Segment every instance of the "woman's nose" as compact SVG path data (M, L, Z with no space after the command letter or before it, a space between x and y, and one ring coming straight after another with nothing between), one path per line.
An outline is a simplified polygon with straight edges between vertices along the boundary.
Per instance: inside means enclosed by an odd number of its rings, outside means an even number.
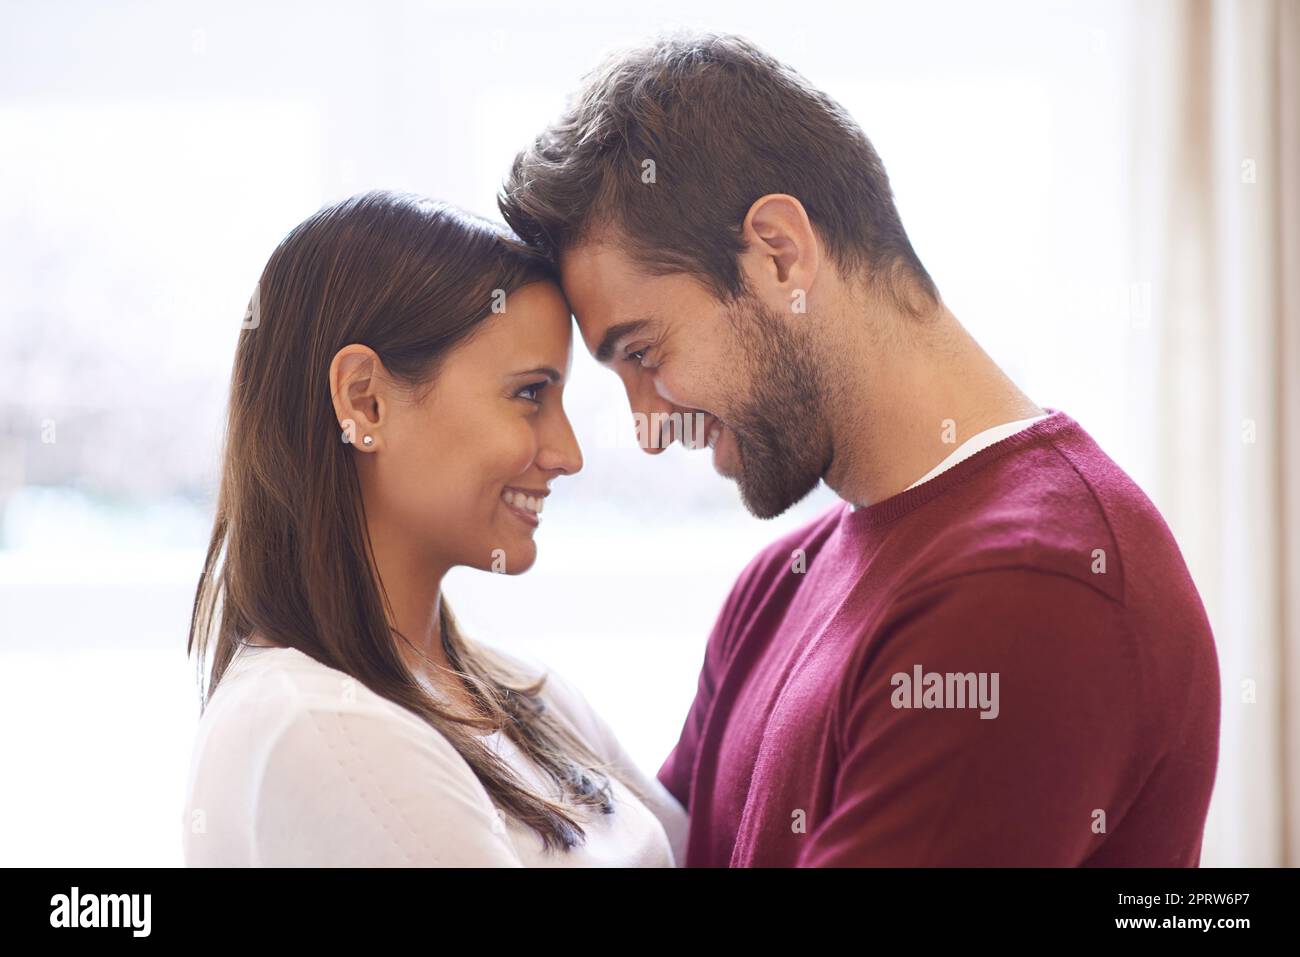
M580 446L566 414L561 414L555 428L549 430L538 458L538 466L549 471L558 470L570 475L579 472L584 464Z

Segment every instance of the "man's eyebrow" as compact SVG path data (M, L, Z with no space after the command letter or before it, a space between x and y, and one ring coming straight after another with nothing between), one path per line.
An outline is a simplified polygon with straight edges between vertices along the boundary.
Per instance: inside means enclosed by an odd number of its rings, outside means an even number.
M640 331L654 320L647 317L617 323L607 329L595 353L596 360L602 364L608 363L613 356L615 350L621 339Z

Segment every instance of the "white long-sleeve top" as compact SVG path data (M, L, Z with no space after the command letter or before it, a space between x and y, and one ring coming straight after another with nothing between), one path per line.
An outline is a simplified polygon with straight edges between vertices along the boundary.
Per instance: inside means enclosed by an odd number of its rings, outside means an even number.
M186 866L570 866L673 867L685 862L687 812L657 779L638 768L581 693L551 669L492 648L530 674L548 673L540 697L573 727L596 755L617 765L649 799L644 803L610 775L615 811L569 806L586 833L586 841L565 851L544 851L540 835L495 807L483 785L445 737L409 710L376 694L361 683L293 648L244 646L235 656L201 717L193 749L182 821L183 856ZM484 739L539 794L559 798L557 786L500 731Z

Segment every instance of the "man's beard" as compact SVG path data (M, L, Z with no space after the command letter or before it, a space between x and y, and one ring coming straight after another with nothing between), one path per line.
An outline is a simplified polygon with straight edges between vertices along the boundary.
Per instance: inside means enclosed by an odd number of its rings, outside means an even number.
M815 489L830 463L830 441L823 417L825 396L823 373L810 353L810 343L790 330L779 316L749 296L728 312L748 377L745 394L735 397L727 424L735 436L739 459L737 484L745 506L754 516L765 519L780 515Z

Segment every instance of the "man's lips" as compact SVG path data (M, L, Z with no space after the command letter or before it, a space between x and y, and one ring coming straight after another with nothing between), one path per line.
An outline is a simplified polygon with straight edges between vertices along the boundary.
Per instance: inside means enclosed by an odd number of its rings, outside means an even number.
M713 447L722 426L721 420L709 413L697 412L689 413L689 422L684 422L684 427L681 436L674 435L673 439L680 438L685 447L695 450Z
M710 449L716 449L717 443L721 436L722 430L724 427L720 421L715 419L709 425L707 429L705 439L706 443Z
M649 441L658 443L647 448L663 450L679 441L686 449L697 450L708 448L715 448L726 427L725 423L715 415L699 410L689 412L682 412L664 416L659 422L657 430L651 431Z
M707 443L712 452L712 460L715 471L720 475L729 479L736 478L736 463L730 460L734 453L734 434L722 423L717 420L707 435ZM733 440L724 446L724 440L728 434L733 435Z

